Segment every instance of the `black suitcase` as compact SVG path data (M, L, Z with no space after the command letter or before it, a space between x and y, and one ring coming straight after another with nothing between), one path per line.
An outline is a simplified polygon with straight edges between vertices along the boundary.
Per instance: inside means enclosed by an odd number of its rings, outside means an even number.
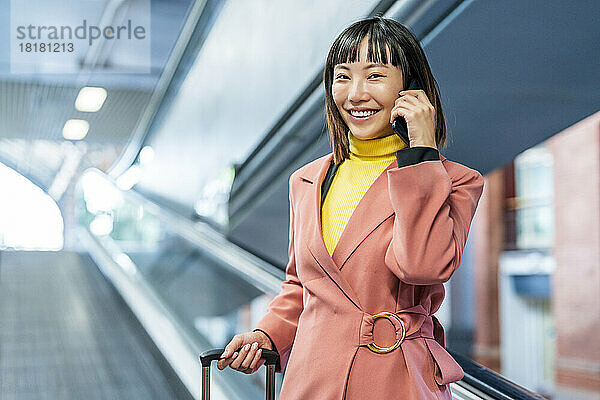
M200 361L202 365L202 400L210 400L210 369L212 361L219 360L221 355L225 349L223 348L216 348L205 351L199 355ZM279 354L275 351L262 348L261 359L265 359L265 364L267 368L266 383L266 400L275 400L275 368L279 358Z

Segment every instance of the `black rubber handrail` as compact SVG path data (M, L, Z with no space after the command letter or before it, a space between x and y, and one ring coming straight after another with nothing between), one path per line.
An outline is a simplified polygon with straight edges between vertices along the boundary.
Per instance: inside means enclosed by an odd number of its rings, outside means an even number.
M462 381L495 399L508 400L548 400L541 395L534 393L507 379L495 372L457 353L448 350L451 355L459 364L463 368L465 375Z

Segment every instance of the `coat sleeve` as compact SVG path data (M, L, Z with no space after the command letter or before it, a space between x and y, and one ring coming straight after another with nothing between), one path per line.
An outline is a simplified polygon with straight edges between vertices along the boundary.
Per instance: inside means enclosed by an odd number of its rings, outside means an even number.
M459 266L471 223L483 190L484 182L482 175L477 171L455 162L448 160L441 162L437 149L426 147L403 148L397 152L398 167L387 170L389 192L392 205L395 212L392 239L386 251L385 260L386 264L401 281L416 285L428 285L446 282Z
M276 367L276 372L281 372L287 364L296 332L299 318L303 310L303 288L296 272L296 264L294 248L294 203L292 193L292 177L290 177L289 189L290 209L289 244L288 252L289 260L286 269L286 279L281 285L280 293L272 300L268 306L266 314L260 319L255 328L263 331L270 339L274 345L280 356L280 361Z

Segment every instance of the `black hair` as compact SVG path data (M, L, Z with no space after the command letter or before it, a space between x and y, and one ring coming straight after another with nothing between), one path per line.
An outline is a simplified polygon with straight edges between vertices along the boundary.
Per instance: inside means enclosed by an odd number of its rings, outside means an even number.
M334 157L334 161L337 165L349 156L348 129L333 99L332 91L333 75L334 68L337 64L355 62L360 59L360 45L365 37L368 42L367 61L377 63L390 64L401 69L405 86L409 77L416 77L421 83L425 92L435 109L436 117L436 144L442 147L446 146L446 125L440 99L438 85L433 76L424 52L418 40L410 30L397 21L378 16L357 21L342 31L334 41L329 51L323 74L326 98L325 107L328 128L332 139Z

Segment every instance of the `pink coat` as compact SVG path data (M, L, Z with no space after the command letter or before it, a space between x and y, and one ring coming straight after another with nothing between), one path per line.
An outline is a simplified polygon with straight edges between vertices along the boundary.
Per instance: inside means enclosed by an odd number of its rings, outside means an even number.
M286 368L279 400L451 399L447 384L462 379L464 372L445 349L443 329L434 315L444 298L444 285L459 265L473 216L483 189L483 177L479 172L444 157L398 168L396 160L378 177L360 201L341 236L332 257L325 247L320 225L320 188L333 155L329 153L296 170L289 179L290 215L289 261L280 294L269 304L268 311L256 326L269 334L281 356L281 368ZM383 354L372 351L366 346L373 342L382 347L392 346L402 336L403 328L396 319L372 318L381 311L396 312L406 327L405 339L398 348Z

